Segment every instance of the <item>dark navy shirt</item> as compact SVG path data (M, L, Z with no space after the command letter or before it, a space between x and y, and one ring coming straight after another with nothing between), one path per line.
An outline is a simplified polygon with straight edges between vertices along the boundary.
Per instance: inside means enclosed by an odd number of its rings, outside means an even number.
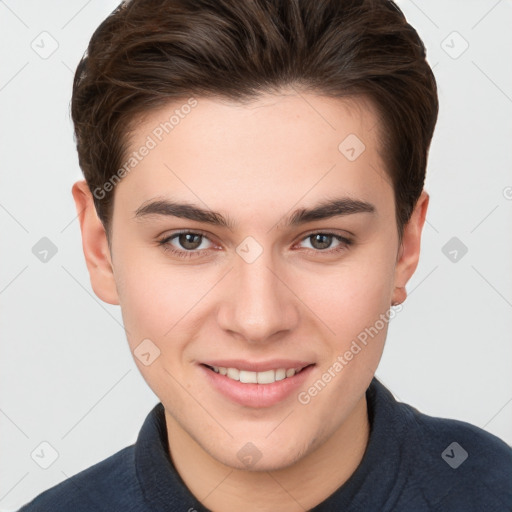
M422 512L426 511L453 512L512 512L512 448L497 437L477 427L462 421L427 416L408 404L396 401L388 389L374 377L366 393L370 426L370 437L362 461L348 480L324 501L311 510L318 512ZM19 512L89 512L93 511L124 512L167 512L208 511L190 492L176 471L170 458L163 405L159 402L147 416L135 443L45 491L21 508Z

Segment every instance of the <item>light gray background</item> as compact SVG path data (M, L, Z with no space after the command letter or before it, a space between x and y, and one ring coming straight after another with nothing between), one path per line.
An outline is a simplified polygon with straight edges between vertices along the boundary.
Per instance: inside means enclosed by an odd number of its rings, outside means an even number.
M0 186L0 318L1 346L0 369L0 510L15 510L37 494L132 443L146 415L158 400L139 374L125 340L119 308L102 303L92 292L82 252L80 233L70 189L74 181L82 178L74 146L69 110L73 72L95 28L117 6L117 1L12 1L0 2L0 105L1 109ZM439 85L440 115L430 154L426 186L431 198L419 266L407 288L409 295L402 311L391 323L384 355L376 375L398 398L431 415L458 419L477 425L512 444L512 346L509 339L512 326L512 174L511 170L512 110L512 1L403 0L398 3L424 41ZM46 440L59 454L49 469L42 469L30 456ZM56 245L58 252L45 264L35 257L31 248L44 236ZM455 236L468 247L468 252L454 263L441 250ZM52 55L39 55L52 49L52 37L59 45ZM466 40L469 46L460 56Z

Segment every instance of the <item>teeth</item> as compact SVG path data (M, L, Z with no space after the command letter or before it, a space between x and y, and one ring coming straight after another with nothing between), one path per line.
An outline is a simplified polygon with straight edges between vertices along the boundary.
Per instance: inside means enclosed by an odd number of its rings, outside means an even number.
M267 370L269 371L259 372L256 373L257 377L257 383L262 384L267 384L275 382L275 371L273 370Z
M234 380L239 381L240 379L240 372L238 369L234 368L228 368L227 371L226 376ZM213 367L214 369L215 371L215 367ZM220 368L219 371L220 373Z
M239 373L239 378L240 382L245 383L258 383L257 378L258 374L255 372L245 371L241 370Z
M282 380L286 378L286 370L284 369L277 369L275 373L275 380L277 381Z
M236 381L239 381L243 383L248 383L269 384L291 377L300 372L301 368L292 368L288 369L282 368L274 370L269 370L260 372L256 372L241 370L235 368L211 367L213 371Z

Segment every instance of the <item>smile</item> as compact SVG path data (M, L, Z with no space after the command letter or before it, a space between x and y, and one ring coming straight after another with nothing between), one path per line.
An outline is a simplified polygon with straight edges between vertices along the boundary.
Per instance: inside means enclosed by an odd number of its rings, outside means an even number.
M263 363L251 363L240 360L204 362L198 365L210 388L229 401L249 408L263 408L272 406L293 398L303 386L316 365L312 363L288 360L276 360Z
M304 368L281 368L258 372L243 370L236 368L231 368L211 366L205 365L213 371L228 378L242 383L253 384L269 384L289 378L300 372Z

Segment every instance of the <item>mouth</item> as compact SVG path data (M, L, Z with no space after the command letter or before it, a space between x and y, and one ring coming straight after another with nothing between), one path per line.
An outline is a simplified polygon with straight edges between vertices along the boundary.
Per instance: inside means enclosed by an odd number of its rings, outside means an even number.
M216 366L204 364L205 367L216 373L226 377L229 379L246 384L260 384L267 385L293 377L309 366L312 364L289 368L279 368L262 371L255 371L243 370L233 367Z
M198 364L209 386L224 399L228 398L229 402L252 408L264 408L284 402L297 394L316 365L315 363L286 360L277 360L266 363L249 363L239 360L234 361L212 361Z

